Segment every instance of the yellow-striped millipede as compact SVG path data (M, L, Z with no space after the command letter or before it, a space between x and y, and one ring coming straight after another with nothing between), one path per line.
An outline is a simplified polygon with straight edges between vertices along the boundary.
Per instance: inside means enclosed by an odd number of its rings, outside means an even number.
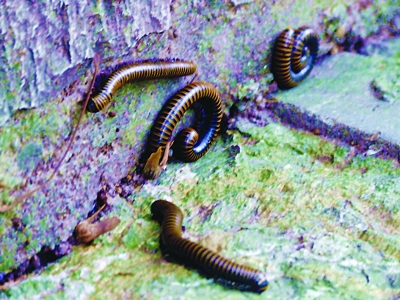
M160 147L164 150L171 137L173 131L177 124L182 118L185 112L196 102L200 104L205 112L199 116L201 120L200 134L192 128L186 128L179 132L174 141L173 147L175 156L183 161L195 161L205 155L215 140L219 131L222 118L222 103L218 93L212 84L205 82L194 82L182 89L165 104L158 116L152 128L148 143L148 153L155 153ZM144 172L144 175L148 178L153 178L152 174Z
M153 217L162 224L161 238L160 239L163 247L167 250L168 254L174 255L177 259L183 259L191 262L210 275L219 277L248 286L255 292L262 292L268 288L268 282L264 273L255 269L235 263L204 247L198 244L182 238L182 225L183 215L181 210L177 206L170 202L163 200L157 200L151 204L151 210Z
M128 64L112 72L105 84L99 91L95 91L88 104L87 110L94 113L104 109L111 101L113 96L121 86L128 82L143 80L157 79L160 78L171 78L190 75L196 73L196 65L193 63L184 61L176 60L174 61L166 61L144 62Z
M319 44L317 35L309 28L304 26L297 29L287 28L276 38L274 45L272 59L272 72L279 87L285 89L295 87L304 79L308 76L312 69L318 53Z

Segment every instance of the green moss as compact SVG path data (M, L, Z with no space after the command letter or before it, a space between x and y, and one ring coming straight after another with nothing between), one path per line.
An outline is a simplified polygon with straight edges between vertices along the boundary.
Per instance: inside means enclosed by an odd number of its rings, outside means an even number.
M42 156L42 145L34 143L29 143L18 153L17 157L17 161L18 167L22 170L27 173L32 171L37 165L41 160Z
M395 293L394 283L398 277L400 244L397 229L391 234L380 232L379 227L394 228L390 221L381 218L381 214L391 214L393 219L398 219L399 210L397 181L400 171L391 167L389 162L371 158L354 158L351 164L340 170L334 166L342 162L348 150L309 134L294 132L274 123L262 128L257 128L250 124L239 124L241 131L247 133L247 137L234 133L227 144L219 141L203 159L191 164L173 163L161 177L157 186L147 184L134 195L135 202L130 206L122 200L117 201L116 209L122 222L115 230L96 240L92 246L75 248L74 253L49 269L48 273L58 277L63 271L69 274L57 283L72 287L78 282L81 289L88 286L92 297L122 297L126 292L133 297L158 297L162 295L182 295L190 297L194 291L203 296L213 294L218 297L259 298L279 297L283 287L288 298L294 293L299 297L347 295L357 298L373 298L377 295L391 296ZM160 226L151 219L149 208L152 201L159 198L172 199L185 213L184 225L190 238L200 238L201 243L236 261L262 270L270 274L271 288L260 296L227 289L181 266L161 260L158 242ZM331 163L322 163L317 159L324 156L333 156ZM374 204L380 213L371 215L369 208ZM360 162L369 168L363 175L360 171ZM240 153L232 151L231 144L239 145ZM106 295L96 286L107 286ZM72 289L68 288L61 296L71 293ZM374 287L368 288L367 276ZM388 185L379 184L380 179ZM21 292L17 286L15 293Z
M275 123L263 128L256 128L251 124L238 124L247 137L230 132L226 142L219 140L204 158L192 164L175 162L155 181L136 189L127 201L113 199L114 211L123 220L115 230L97 239L92 245L75 247L73 253L46 269L40 276L30 275L28 280L4 293L8 297L15 298L48 296L68 299L87 296L95 299L125 298L214 298L218 299L303 298L390 298L399 293L399 202L398 169L393 169L391 162L361 157L354 157L349 165L341 167L349 149L336 146L317 137L291 131ZM253 36L258 22L249 22L246 16L262 16L263 8L271 12L271 19L258 21L271 23L271 35L288 26L298 27L314 20L315 13L332 15L323 22L332 35L346 19L347 2L313 1L308 7L302 2L276 2L270 10L263 0L236 5L219 1L210 3L211 10L185 3L174 2L174 12L180 16L198 18L198 28L190 28L190 40L198 40L197 56L190 52L202 68L201 79L216 83L228 108L232 101L228 95L251 98L263 93L272 78L267 66L269 34ZM225 256L267 272L271 285L268 291L260 295L230 290L200 275L194 270L162 260L158 243L160 226L151 219L149 208L152 201L159 198L169 199L181 207L185 215L184 224L187 236L221 252ZM99 151L106 146L121 147L121 155L138 155L154 119L162 104L184 84L185 79L129 84L119 91L109 109L118 116L111 119L106 112L85 117L82 128L90 131L84 138ZM70 120L69 105L58 106L57 110L45 105L45 113L29 112L21 114L13 126L2 128L0 133L1 164L7 172L18 168L13 163L20 148L31 142L40 145L44 136L49 136L54 147L61 145L76 120ZM151 47L158 49L168 45L155 34L141 40L136 49L140 58L157 56L159 50L151 51ZM355 75L351 73L340 77L341 85L330 84L331 92L355 88L342 84ZM281 93L288 97L309 96L306 80L293 94ZM372 64L368 57L359 62L349 67L362 73ZM14 245L6 257L1 257L4 270L15 263L12 258L16 251ZM394 78L377 78L378 85L393 90ZM1 182L12 186L23 181L21 177L8 177ZM8 215L1 219L0 232L10 225ZM365 11L361 17L366 24L372 19L371 11ZM389 71L396 63L391 62L372 65L376 69L383 64ZM46 161L54 151L51 147L41 154ZM41 245L34 241L25 250L40 249ZM99 157L92 165L107 163L107 157ZM45 198L39 197L34 199L39 208L43 206ZM180 20L172 19L173 24L184 32ZM104 7L98 3L94 9L102 16ZM179 47L186 48L185 36L180 36ZM311 85L319 87L325 79L315 79ZM366 28L366 32L375 31L374 22ZM46 229L42 221L39 234L45 234ZM27 225L35 216L24 216ZM56 242L49 236L45 241L52 245ZM381 5L382 20L387 7ZM81 179L88 182L90 174L85 174ZM74 207L72 214L79 215Z
M64 114L62 118L58 113L55 113L57 108L53 107L49 104L46 104L43 110L54 112L46 114L34 110L26 112L17 112L13 124L6 125L0 128L0 149L2 149L0 153L0 180L2 184L6 186L6 190L2 192L2 203L9 204L15 197L10 197L9 192L18 189L18 187L25 179L26 174L30 174L40 162L49 160L53 153L54 148L50 147L43 148L43 145L54 144L58 145L70 130L68 116Z
M0 235L3 235L5 233L6 229L6 225L4 221L5 220L1 220L2 222L0 224Z
M376 86L380 89L383 94L384 100L392 102L399 100L400 94L400 52L397 52L391 57L378 58L380 57L374 58L372 67L376 70L381 70L376 74L374 79ZM397 40L392 42L395 44L391 47L396 47L397 44L400 44Z
M15 258L14 260L15 251L15 247L9 247L9 250L7 254L3 256L0 257L0 264L1 266L5 266L5 268L9 267L11 265L15 264Z
M212 45L211 40L202 40L204 41L200 41L198 47L199 53L200 55L204 55L208 53L212 47Z

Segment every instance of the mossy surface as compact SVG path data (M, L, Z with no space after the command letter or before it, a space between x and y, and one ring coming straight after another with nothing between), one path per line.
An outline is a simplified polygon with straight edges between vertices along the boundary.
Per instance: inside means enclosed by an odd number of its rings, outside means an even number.
M349 150L312 135L293 131L274 123L261 128L243 120L238 126L242 133L228 132L224 142L220 140L203 159L191 164L172 163L155 183L148 183L126 200L117 197L112 200L114 206L113 215L117 215L123 220L115 230L99 238L90 246L75 247L73 253L45 270L40 276L32 275L21 284L3 293L14 300L25 295L47 294L59 298L85 296L95 299L117 298L150 299L200 299L206 297L212 299L225 299L328 298L332 297L364 299L391 298L400 292L400 216L399 187L400 169L393 167L392 162L356 156L344 168L343 163ZM158 240L161 226L151 219L150 206L152 201L159 198L173 201L184 213L185 236L206 246L237 262L257 268L269 274L270 288L261 295L229 289L199 275L196 271L164 260L160 254ZM326 157L334 158L327 163Z
M356 128L371 135L379 132L380 137L396 144L400 144L400 136L396 130L400 125L398 119L393 117L394 112L400 110L400 103L399 99L400 91L399 81L400 73L400 39L397 38L370 48L372 55L368 56L345 52L325 58L321 64L316 65L309 77L303 81L301 85L289 91L284 91L277 94L278 100L293 104L311 113L318 115L321 119L325 119L332 123L337 122Z
M85 114L76 142L65 159L71 163L63 163L57 174L56 178L24 203L20 209L12 210L2 215L0 219L3 234L0 240L1 251L6 254L0 257L0 271L4 272L21 262L15 260L17 256L28 257L38 252L43 245L53 246L71 235L78 221L83 219L91 208L97 191L101 189L102 184L96 170L107 170L103 176L103 182L112 186L134 169L141 153L145 150L145 141L154 119L163 102L175 93L165 88L167 84L175 91L187 84L186 78L167 81L163 80L132 85L121 89L115 97L110 110L116 113L115 119L105 114ZM43 118L35 110L15 119L13 126L5 126L0 129L5 134L0 136L0 141L5 150L2 154L4 172L0 173L0 182L8 188L14 187L15 192L10 195L5 189L3 193L2 204L8 204L15 200L16 196L31 189L50 176L53 169L65 151L69 133L78 120L69 120L70 115L62 115L56 118L49 110L54 109L49 104L42 109ZM17 217L23 220L24 227L19 239L11 225L11 219ZM33 178L26 183L23 180L26 174L33 174ZM64 103L58 107L62 111L69 103ZM46 129L54 132L48 133L42 132ZM74 195L72 198L64 197L69 194ZM72 183L79 177L79 183ZM23 245L28 241L29 246ZM80 112L77 106L75 111ZM65 195L60 199L60 194Z
M123 221L110 237L123 236L122 241L102 237L94 245L102 250L92 252L100 259L119 251L140 265L147 262L155 271L144 273L130 273L134 266L123 263L128 271L114 278L118 268L106 268L99 282L107 286L113 286L108 280L118 281L110 295L117 296L132 295L147 295L151 289L150 282L159 278L159 294L167 290L169 271L178 270L172 278L178 282L184 277L198 278L211 294L214 288L225 291L222 287L212 285L193 272L164 262L166 272L161 272L149 253L157 249L158 226L149 219L148 206L156 196L176 200L188 216L194 220L188 231L196 235L234 237L242 226L249 237L261 235L269 239L269 221L264 219L268 212L269 197L261 201L260 194L249 191L264 188L277 198L271 202L276 205L272 220L287 216L278 223L272 223L271 231L287 240L283 232L305 217L288 214L285 206L291 207L289 193L297 188L302 177L283 167L275 167L273 159L263 171L251 169L258 164L265 165L257 155L262 153L268 158L269 141L255 134L247 141L242 141L240 136L234 134L233 141L217 144L205 159L190 165L174 164L157 180L128 197L127 202L135 201L132 207L124 205L124 200L117 201L114 212L118 213L121 205ZM115 187L125 176L133 171L143 150L150 127L162 104L192 78L154 81L130 84L118 91L108 111L85 115L74 145L51 183L22 204L0 216L0 272L8 272L36 253L44 246L52 247L70 237L76 224L87 216L98 191L106 187L110 196L118 199ZM147 34L135 46L122 53L114 53L103 44L104 65L114 65L126 60L162 57L178 57L196 62L198 66L198 79L212 82L221 93L226 111L236 99L256 97L266 89L272 78L268 68L271 42L278 32L288 26L296 27L307 24L314 26L321 38L330 39L333 33L326 33L332 11L337 12L341 23L346 21L346 10L334 8L342 5L349 10L355 2L338 1L333 5L325 1L282 1L269 5L264 1L222 2L196 1L197 5L175 0L171 7L171 28L167 31ZM0 192L2 204L10 204L17 197L47 179L65 150L81 108L77 103L82 99L92 72L88 68L84 76L42 106L35 110L17 112L0 130ZM6 293L14 295L49 294L67 298L75 291L81 291L82 295L94 295L102 297L90 266L83 265L88 248L75 248L73 254L47 270L36 279L32 278ZM362 237L366 242L387 247L392 260L398 253L397 243L389 242L388 233L396 238L396 232L384 233L368 231ZM395 179L376 174L382 188L376 201L380 212L382 198L396 190ZM270 266L265 253L252 261L252 250L241 254L234 254L231 258L244 257L244 262L268 271ZM302 279L294 279L276 271L276 278L281 278L279 285L288 287L288 297L304 284ZM233 143L254 149L231 157L229 148ZM335 222L324 224L326 228L341 226L336 210L328 210L324 214L337 217ZM288 178L282 183L273 183L280 168L286 171ZM297 98L296 92L309 93L310 87L305 83L292 91L291 98ZM12 225L12 218L20 218L24 226L24 231L16 231ZM104 6L93 7L100 14L94 25L100 31ZM81 266L87 267L89 279L80 283ZM385 210L396 206L396 200L392 197L385 201ZM290 151L301 156L312 155L290 145ZM249 163L255 164L245 167L241 176L236 169ZM131 282L143 278L135 290ZM372 11L365 16L375 21L376 16ZM253 210L244 209L245 203L252 203ZM230 188L222 186L227 182L235 182ZM398 277L390 275L397 287ZM312 15L314 6L319 10L318 14ZM236 213L232 223L230 209ZM148 233L153 239L147 247ZM311 226L318 216L305 224ZM353 178L341 178L341 184ZM322 52L326 53L330 49L328 44ZM365 161L360 161L360 171ZM185 283L175 283L184 288ZM381 1L374 1L374 8ZM377 161L377 170L382 162ZM272 193L269 184L276 190ZM113 118L108 112L117 114ZM101 243L108 245L104 250ZM214 223L203 222L211 219ZM61 272L62 267L69 271ZM262 180L255 179L257 174ZM214 213L205 213L213 209ZM383 218L390 219L388 214Z

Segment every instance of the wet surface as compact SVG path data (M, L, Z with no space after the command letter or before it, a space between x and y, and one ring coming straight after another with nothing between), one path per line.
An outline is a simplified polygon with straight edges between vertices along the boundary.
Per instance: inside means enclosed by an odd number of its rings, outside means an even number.
M322 122L326 124L322 134L335 138L341 136L349 142L355 132L366 137L376 135L377 151L382 151L383 156L397 158L398 154L398 147L390 148L386 143L400 144L400 120L397 113L400 109L400 102L399 93L400 87L397 83L400 75L400 58L398 50L400 46L400 38L389 40L381 43L379 48L369 56L345 52L326 57L322 62L316 65L308 78L300 85L294 89L277 93L276 96L281 103L277 104L272 108L283 121L295 127L311 130L321 125L316 124ZM325 133L327 128L344 127L348 127L348 133L335 134L334 132ZM356 143L361 137L353 137ZM285 116L283 110L289 111Z
M169 97L161 92L157 100L139 97L147 85L139 85L140 89L129 94L128 98L134 98L130 110L126 111L126 104L115 104L116 109L108 113L108 118L101 116L92 117L82 133L81 142L72 156L71 162L78 161L89 161L92 167L101 166L103 170L107 169L112 176L112 180L97 169L91 171L90 183L92 187L88 196L84 188L87 184L87 178L77 179L68 173L65 177L83 183L77 187L76 182L66 182L61 178L49 189L29 203L30 210L23 208L24 214L20 213L10 216L10 220L1 224L12 238L7 244L14 245L10 252L16 261L7 262L7 271L12 266L11 275L0 274L8 280L12 280L11 276L19 275L40 266L51 259L41 259L40 250L45 248L46 256L58 258L63 251L55 253L55 249L66 242L59 243L59 239L67 240L77 222L85 216L90 209L91 203L101 186L110 185L113 196L119 195L132 201L133 196L141 204L146 197L138 195L136 188L126 174L130 172L137 159L137 154L142 152L142 144L132 149L138 142L136 138L129 137L133 133L141 132L140 142L151 123L151 118L147 118L145 128L132 126L128 130L124 130L124 125L136 117L132 111L147 112L149 107L138 110L137 99L149 104ZM325 136L343 141L348 145L358 147L360 154L395 158L399 151L395 141L396 135L391 124L395 117L394 111L398 111L398 103L385 83L390 82L381 74L375 73L383 66L386 74L389 67L382 59L374 60L370 57L349 53L343 53L328 57L315 67L310 77L295 89L275 94L280 103L267 103L261 107L252 105L252 111L247 117L254 123L260 126L267 125L274 116L293 128L309 130L316 135ZM217 64L220 68L210 74L214 82L225 82L218 87L226 94L234 91L228 89L241 84L254 75L256 58L242 68L237 61L247 60L249 55L246 51L236 55L226 59L222 54ZM216 53L223 53L231 44L223 44L223 40L210 46L207 42L199 43L200 60L204 78L209 75L207 62ZM212 169L205 165L201 179L207 178L225 162L233 168L236 154L240 153L241 146L228 144L233 157L219 159ZM41 220L35 213L38 206L45 212L50 207L42 204L46 201L56 202L50 209L59 213L59 219L51 215L40 230L32 231L32 224ZM43 152L34 145L19 155L20 165L32 168L23 164L27 154L34 158ZM204 32L217 33L212 40L218 41L223 34L230 42L229 36L224 34L224 26L215 31L212 25L208 27L201 22ZM220 72L228 65L232 71L242 74L231 82L229 88L224 85L233 74ZM140 256L149 249L156 253L155 247L141 245L132 254ZM35 247L25 247L26 238L21 241L21 231L27 235L34 232L31 242ZM187 174L180 170L178 175L169 172L170 177L179 178L181 172L189 177L188 182L194 185L199 183L191 177L194 173ZM334 156L321 154L317 161L334 162ZM135 241L142 228L140 224L130 238ZM171 197L177 199L187 197L186 193L179 196L179 191L175 190ZM398 286L398 275L390 274L394 287ZM135 215L135 223L138 218L141 224L147 224L145 218ZM257 44L257 48L250 45L249 49L266 49L265 45ZM114 131L118 138L128 137L120 143L115 141ZM154 85L157 91L166 89L165 85ZM248 144L256 144L259 140L249 138ZM186 170L198 171L197 167L189 165ZM262 173L266 178L272 176L268 170ZM91 138L87 143L87 137L94 132L95 139ZM57 201L61 198L66 198L69 204ZM264 53L257 50L257 57L264 57ZM75 168L78 174L83 169L80 165ZM71 186L71 191L63 191L66 185ZM329 215L335 215L336 210L328 210ZM201 33L198 40L207 41ZM158 180L151 189L157 190ZM363 76L355 75L356 68ZM257 64L257 73L263 67ZM199 194L210 189L206 186ZM70 204L81 203L78 208ZM82 191L82 195L76 195L77 190ZM357 78L363 83L358 87ZM69 127L64 125L67 136ZM144 94L154 93L146 89ZM350 74L345 72L350 65ZM371 92L372 81L375 91ZM110 133L110 139L103 138ZM382 55L382 51L378 50L377 55ZM107 159L113 162L106 165ZM231 100L226 96L227 104ZM286 24L287 20L279 20ZM250 29L244 28L242 33ZM193 204L198 199L192 199ZM115 102L122 102L120 98ZM339 104L335 108L336 100Z

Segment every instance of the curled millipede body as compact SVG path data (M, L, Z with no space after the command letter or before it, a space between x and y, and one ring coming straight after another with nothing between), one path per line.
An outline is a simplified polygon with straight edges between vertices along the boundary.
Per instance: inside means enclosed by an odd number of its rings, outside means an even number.
M280 88L291 88L296 86L304 79L308 76L312 69L318 53L319 44L317 35L309 27L300 27L299 29L295 30L291 28L286 29L276 38L273 51L272 62L272 70L274 77Z
M195 161L202 157L209 149L216 138L219 131L222 117L222 103L217 91L210 83L204 82L196 82L188 85L182 89L165 104L158 116L152 128L149 139L148 146L148 153L154 153L161 147L164 149L171 137L173 131L177 124L182 118L185 112L196 102L200 104L203 109L200 117L201 119L199 133L192 128L186 128L179 132L175 139L174 146L174 150L178 158L184 161Z
M161 243L168 253L177 257L191 262L198 266L205 272L213 276L219 277L248 286L255 292L262 292L268 288L268 282L264 273L255 269L235 263L204 247L198 244L182 238L182 225L183 215L181 210L177 206L170 202L163 200L156 200L151 207L151 211L155 219L159 220L162 225L161 239Z
M129 64L122 67L111 73L104 86L100 91L95 92L89 102L87 110L91 112L97 112L103 109L110 103L113 96L121 86L128 82L131 82L137 80L146 80L162 78L170 78L190 75L196 73L196 65L191 62L179 61L159 61L157 62L145 62Z

